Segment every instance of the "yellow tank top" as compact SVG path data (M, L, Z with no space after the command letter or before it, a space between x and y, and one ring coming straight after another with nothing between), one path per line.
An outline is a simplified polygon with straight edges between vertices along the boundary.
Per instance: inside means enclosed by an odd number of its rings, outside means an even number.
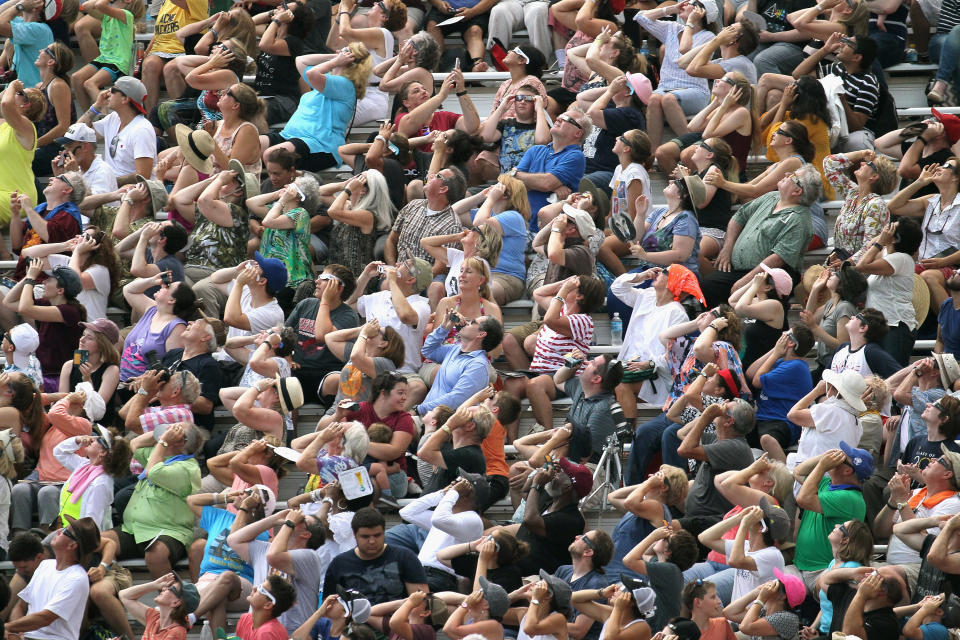
M36 147L36 130L34 126L34 139L32 148L26 149L21 145L16 136L16 130L9 124L4 122L0 124L0 149L4 149L4 161L0 163L0 225L5 225L9 222L11 213L9 201L11 193L16 190L28 195L34 204L37 200L37 192L32 167L32 163Z

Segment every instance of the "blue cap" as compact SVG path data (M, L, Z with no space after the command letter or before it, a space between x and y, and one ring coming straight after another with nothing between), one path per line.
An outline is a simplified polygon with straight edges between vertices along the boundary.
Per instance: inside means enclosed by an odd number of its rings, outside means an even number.
M258 250L254 256L257 263L260 267L269 287L274 293L278 293L286 286L288 279L288 273L285 265L281 260L274 258L264 258Z
M866 450L850 446L847 442L841 441L839 447L850 458L851 463L858 478L863 481L870 477L874 470L874 461L872 455Z

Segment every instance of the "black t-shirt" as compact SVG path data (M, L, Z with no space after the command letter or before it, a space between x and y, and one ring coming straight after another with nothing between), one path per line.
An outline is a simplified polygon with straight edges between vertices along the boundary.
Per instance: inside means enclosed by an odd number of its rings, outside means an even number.
M275 55L262 52L256 57L257 71L254 83L254 87L258 94L265 95L279 95L299 99L300 95L299 81L300 75L296 69L295 60L297 56L313 52L302 39L295 36L287 36L283 39L287 44L290 56Z
M921 562L918 575L916 587L914 591L912 602L916 603L921 601L927 595L937 595L943 592L946 587L952 593L957 593L960 588L960 575L954 574L947 574L927 562L926 558L935 539L936 535L928 534L925 538L920 551Z
M953 155L950 148L944 148L933 152L928 155L922 155L918 163L921 168L930 164L942 165ZM930 195L934 195L938 193L937 186L931 182L914 193L914 198ZM905 141L901 143L901 151L904 155L912 145L912 141ZM904 189L915 181L905 178L901 178L900 189Z
M472 473L486 475L486 462L480 445L471 445L455 448L448 442L440 451L447 469L440 469L432 478L426 489L427 493L440 490L456 480L459 474L459 469Z
M757 4L757 11L766 21L766 30L770 32L775 33L795 30L786 18L789 13L814 6L814 0L759 0ZM802 48L807 42L794 43Z
M946 445L949 450L960 453L960 444L955 440L947 438L941 441L929 441L924 433L910 439L905 447L900 459L903 463L917 465L917 468L922 471L930 462L939 458L942 456L942 445Z
M899 622L891 607L886 607L866 612L862 615L866 637L862 640L899 640L900 628ZM856 592L848 583L838 583L830 585L827 591L828 598L833 604L834 611L830 629L832 633L836 631L842 631L843 623L847 610Z
M571 563L568 548L576 537L584 532L585 521L576 503L572 503L561 509L543 515L547 536L541 537L536 535L523 525L518 529L517 538L530 544L531 548L530 553L518 562L522 575L537 573L541 567L552 574L558 566Z
M320 300L312 297L303 300L295 307L286 321L285 326L293 328L297 332L298 342L294 352L294 360L303 370L315 375L324 375L333 371L338 371L343 367L343 363L327 349L325 345L318 343L315 334L315 323ZM330 311L330 320L335 330L360 327L359 315L345 303Z
M405 548L387 545L381 555L371 560L364 560L358 557L354 550L341 553L332 560L325 577L323 592L327 594L336 593L337 585L358 591L374 605L407 597L406 583L425 584L427 580L423 567L415 554Z
M605 129L595 126L590 136L584 141L583 152L586 159L586 173L597 171L613 171L620 161L613 152L613 148L618 136L630 130L635 129L645 130L645 118L643 112L631 106L603 109Z
M201 385L201 396L210 400L215 407L219 401L219 391L222 386L222 373L217 361L209 353L198 355L186 360L182 360L184 348L168 350L162 360L163 366L174 371L186 370L194 374L198 379ZM212 429L214 425L214 411L212 410L207 414L202 414L193 409L195 422L198 426L208 429Z
M487 569L486 576L489 581L500 585L509 593L521 587L523 575L514 563L507 566ZM470 553L451 559L451 566L458 575L465 577L472 583L475 577L478 557L478 553Z

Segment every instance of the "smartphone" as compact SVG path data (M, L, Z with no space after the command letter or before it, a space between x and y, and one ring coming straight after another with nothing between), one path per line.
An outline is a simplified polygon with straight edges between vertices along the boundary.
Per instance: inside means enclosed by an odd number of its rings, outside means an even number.
M338 407L346 411L357 411L360 407L360 403L354 400L342 400Z
M17 282L9 277L0 277L0 284L11 289L16 286Z
M172 282L172 273L164 271L161 275L161 281L163 285L169 286Z
M460 59L458 56L455 60L454 70L459 70L461 67Z
M90 351L86 350L79 349L74 351L74 365L86 364L89 360L89 352Z

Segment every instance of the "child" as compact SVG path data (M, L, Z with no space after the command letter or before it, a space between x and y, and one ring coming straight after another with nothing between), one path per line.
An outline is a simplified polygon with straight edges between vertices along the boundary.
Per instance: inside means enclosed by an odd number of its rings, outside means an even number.
M876 460L880 460L880 453L883 436L883 425L881 414L888 406L891 394L887 382L879 376L873 375L865 379L867 391L862 395L867 410L859 416L858 421L862 430L862 435L858 447L867 450Z
M444 425L454 412L452 408L441 404L430 411L423 417L424 431L420 440L425 440L429 435ZM428 485L432 478L435 471L435 467L429 463L419 460L417 462L417 470L421 487Z
M389 485L388 475L397 472L401 470L399 464L394 461L389 463L377 462L370 463L369 474L376 484L380 487L381 491L390 492ZM372 423L367 430L367 434L371 443L381 443L385 444L390 443L393 436L393 429L384 423Z
M72 89L82 110L86 111L96 99L101 90L114 82L121 76L132 74L134 29L135 22L141 19L145 12L144 0L90 0L82 5L81 9L86 11L95 10L102 13L102 32L100 40L100 55L94 60L75 72L71 78Z
M960 626L960 600L954 595L950 595L948 599L945 593L937 595L928 595L919 603L917 612L908 618L902 630L902 635L909 640L949 640L953 635L948 630Z

